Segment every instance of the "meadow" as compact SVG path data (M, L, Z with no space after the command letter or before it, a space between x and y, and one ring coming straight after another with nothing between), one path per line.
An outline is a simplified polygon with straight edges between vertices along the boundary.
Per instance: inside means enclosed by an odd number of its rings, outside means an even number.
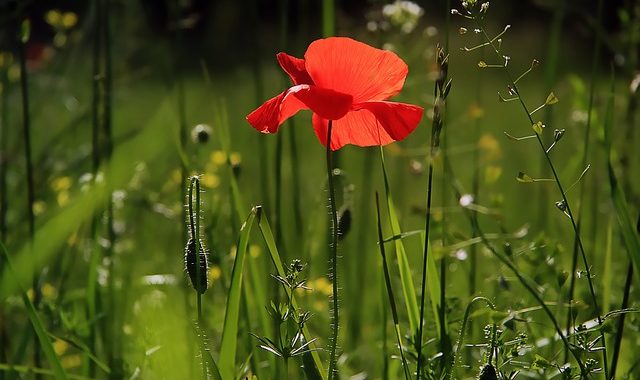
M97 0L79 5L0 1L0 379L485 379L640 379L640 328L638 286L640 279L640 169L638 114L640 4L634 1L482 2L324 1L168 2ZM379 113L377 128L395 142L362 144L363 135L343 133L341 121L355 106L332 118L342 98L333 91L319 102L305 96L320 87L322 69L310 70L312 46L338 46L336 40L355 49L339 54L349 68L358 49L408 67L408 73L394 84L391 101L412 105L410 118L420 115L405 136L396 113ZM249 115L268 100L296 84L296 101L328 121L316 136L311 111L301 111L271 132ZM307 59L301 72L293 61L283 65L281 52ZM384 87L382 64L367 85ZM345 74L334 86L344 86L354 78Z

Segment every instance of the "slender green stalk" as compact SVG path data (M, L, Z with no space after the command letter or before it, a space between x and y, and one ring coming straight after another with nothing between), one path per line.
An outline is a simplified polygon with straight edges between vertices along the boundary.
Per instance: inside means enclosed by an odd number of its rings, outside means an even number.
M388 268L381 221L379 199L378 193L376 192L377 227L378 237L378 243L382 260L383 270L388 300L391 308L393 321L395 326L396 338L401 357L403 370L406 380L410 380L411 376L409 372L410 370L404 354L404 350L402 344L398 314L394 295L391 283L391 279Z
M324 38L329 37L335 34L335 0L322 0L322 33Z
M566 347L571 347L569 342L553 313L544 301L542 297L531 282L522 274L511 260L496 249L491 243L487 236L480 227L477 215L467 208L464 208L464 212L473 228L477 231L482 244L503 264L509 269L522 285L534 298L552 323L556 332ZM588 374L579 354L575 350L570 349L571 354L573 355L580 368L582 375L587 376ZM458 199L463 195L458 184L452 181L452 185L456 198ZM449 169L453 174L453 168Z
M440 261L440 274L439 278L440 282L440 307L438 310L438 316L440 329L439 334L439 349L443 356L441 363L444 370L450 363L449 356L451 352L451 344L447 332L446 311L446 277L448 264L447 255L443 255ZM441 200L443 209L449 208L449 197L445 197L447 185L451 174L448 170L449 165L445 164L443 167L441 183L441 190L443 195ZM450 0L446 0L445 17L445 34L444 51L448 53L449 49L450 21L451 15L450 11L451 7ZM442 213L442 229L441 240L442 246L447 246L448 226L447 213ZM441 153L443 163L449 162L448 147L448 136L445 132L441 137L442 142ZM443 119L446 119L448 107L444 107L444 96L439 94L443 101ZM425 245L428 239L425 236ZM445 77L441 81L446 80L446 70ZM427 250L425 246L425 257ZM436 82L436 92L438 84ZM442 72L442 68L438 69ZM427 285L423 284L423 287Z
M590 141L590 132L591 128L595 94L596 82L596 76L600 54L601 41L600 34L602 29L597 29L593 49L589 96L587 114L587 121L584 133L583 142L582 168L586 167L588 162ZM578 255L578 233L577 233L574 242L569 292L568 296L569 304L573 301L576 279L576 275ZM577 231L581 231L582 223L582 208L584 203L586 185L586 181L582 181L580 185L580 190L577 213ZM570 331L573 318L572 307L570 307L567 314L566 329ZM603 8L603 0L598 0L597 13L598 22L602 20ZM605 355L604 360L604 366L607 367L607 359ZM565 357L569 356L565 349ZM596 223L596 218L591 222Z
M200 180L198 176L193 176L190 181L188 193L188 208L189 226L191 239L195 242L195 282L194 287L196 290L197 318L196 322L197 326L197 331L200 331L200 335L204 335L202 304L202 294L206 288L201 289L203 282L201 281L202 277L208 275L202 272L201 262L204 252L200 252L203 247L200 242L200 206L201 202L200 195ZM203 378L207 379L208 369L205 360L201 361ZM201 354L203 358L208 354L201 349ZM199 336L198 339L202 338Z
M0 140L0 241L7 243L7 224L7 172L8 154L7 150L8 146L8 84L7 71L4 67L0 66ZM9 345L9 340L7 324L5 317L4 302L0 306L0 362L4 363L8 362L7 352ZM5 378L4 372L0 372L0 380Z
M104 49L104 81L103 106L104 154L107 165L106 182L108 194L106 209L106 224L108 245L105 253L108 264L107 271L109 273L107 287L107 307L113 314L112 318L109 318L107 324L108 328L106 341L108 341L107 352L109 367L115 370L117 366L116 361L120 335L118 327L119 312L116 303L114 278L115 274L113 255L115 243L114 214L114 209L112 195L113 190L112 185L110 164L113 151L112 110L112 65L110 15L111 0L102 0L103 14L102 28Z
M545 146L540 135L536 133L536 139L544 155L546 161L552 172L554 181L562 197L562 200L566 208L565 211L571 222L574 233L582 258L592 301L597 315L598 324L601 326L603 322L600 313L600 309L594 289L590 267L587 260L585 251L576 222L576 220L572 211L564 189L557 173L557 171ZM510 71L506 65L503 68L511 87L517 98L531 125L533 125L534 121L528 108L524 102L517 85L514 81ZM487 35L486 31L477 18L473 18L476 24L481 31L487 42L491 47L499 59L503 59L493 40ZM604 337L604 333L601 328L600 333L603 346L602 351L605 376L608 377L608 370L606 348L606 342Z
M331 237L330 248L331 252L330 275L332 282L332 303L331 326L332 335L331 336L329 363L329 380L335 379L337 374L336 361L336 355L339 325L338 291L337 257L338 235L338 225L333 172L333 166L331 144L333 122L329 119L328 124L326 146L326 160L328 181L330 210L331 214Z
M27 210L29 241L30 247L33 242L35 231L35 218L33 207L35 200L33 167L32 158L31 132L29 102L28 79L28 73L26 65L26 47L29 37L29 25L28 21L24 21L22 25L22 29L20 37L19 50L20 79L22 99L23 133L23 138L25 161L25 173L27 188ZM39 280L38 259L34 256L32 273L33 303L34 307L38 310L41 299L41 292L39 284ZM36 335L34 343L34 367L41 367L41 358L38 338ZM30 253L35 256L37 252ZM40 379L40 374L35 377Z
M607 379L615 379L621 346L624 330L624 325L626 313L623 313L619 318L617 322L615 339L613 349L613 353L611 362L610 377ZM633 266L631 262L627 265L627 273L625 283L623 298L620 308L621 310L625 310L628 306L631 286L633 275Z
M382 351L383 362L382 365L382 380L389 380L389 351L387 337L387 323L388 319L387 310L387 305L388 293L389 292L385 293L385 288L381 286L381 327ZM383 279L381 283L385 282Z
M424 312L426 294L427 272L427 263L429 243L429 235L431 215L432 186L433 172L432 157L430 157L427 187L427 201L425 235L425 241L423 257L422 270L421 295L420 306L420 315L416 342L417 360L417 379L421 379L422 369L422 344Z
M445 102L451 82L447 83L448 57L442 48L438 47L436 57L439 72L438 79L435 83L434 93L435 97L434 106L434 113L430 145L429 166L427 184L427 194L425 222L424 253L423 251L420 311L416 341L417 361L417 380L421 379L422 371L422 347L425 301L426 295L427 273L427 266L429 250L429 239L431 215L431 209L433 186L433 162L440 147L440 136L443 126L443 116L445 109ZM444 310L444 303L440 302L441 310L439 310L441 344L444 345L446 340ZM440 293L441 301L444 294ZM441 266L441 275L444 270Z
M289 144L293 186L292 191L292 197L294 218L295 236L300 237L303 235L304 223L301 200L300 196L301 194L300 160L298 158L298 149L296 136L295 119L289 120L290 127L288 130ZM298 242L295 246L299 246Z
M350 271L353 271L355 279L351 286L351 294L350 302L353 307L350 316L350 322L351 340L352 347L358 347L362 333L362 322L363 318L361 311L367 297L365 293L366 289L365 282L367 269L367 265L361 265L361 258L356 255L350 255ZM368 230L365 226L370 219L370 210L368 197L363 194L367 193L364 190L372 188L372 176L365 174L371 172L374 160L374 150L367 147L364 151L364 160L362 168L362 181L360 187L363 191L360 200L358 209L360 214L360 219L362 222L359 226L356 247L363 253L366 249L368 238Z
M452 357L452 362L450 370L447 374L447 379L452 379L455 373L457 360L460 352L464 345L464 337L466 329L469 319L471 308L476 302L482 301L486 303L490 308L495 310L495 306L488 298L482 297L475 297L470 301L465 310L463 318L459 336L456 345L455 351Z
M94 184L99 170L101 156L100 143L100 121L101 99L100 87L101 63L101 25L102 21L101 1L97 0L92 2L94 15L93 44L93 62L91 84L92 82L92 169ZM100 259L100 248L97 237L98 236L99 216L94 214L91 223L91 231L92 249L87 278L87 320L92 321L96 321L97 305L99 295L97 279L98 275L98 266ZM98 333L98 325L93 323L90 330L88 340L88 345L91 352L96 352L96 337ZM87 357L88 367L88 377L95 377L96 367L95 362Z

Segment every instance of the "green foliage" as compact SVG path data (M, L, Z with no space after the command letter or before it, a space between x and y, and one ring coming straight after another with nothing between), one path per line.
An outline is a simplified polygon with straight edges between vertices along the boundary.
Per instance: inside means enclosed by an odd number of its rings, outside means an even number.
M253 131L243 119L263 95L283 86L272 53L285 49L270 42L278 26L261 19L250 20L233 1L221 1L215 16L174 9L182 17L158 29L138 2L122 2L111 10L111 34L89 13L52 10L45 22L13 12L0 12L13 45L26 44L35 193L34 206L27 210L19 62L15 52L0 52L0 242L0 378L104 379L108 378L327 379L332 279L328 277L326 174L309 116L295 116L296 135L282 142L280 162L274 158L276 140ZM616 379L637 372L638 300L640 238L637 228L639 189L637 77L639 8L630 1L608 15L620 18L620 31L611 31L594 19L591 4L577 14L559 2L518 3L535 14L506 12L512 5L472 1L456 4L451 23L450 53L437 57L446 32L433 5L417 11L403 2L369 4L366 10L327 0L310 7L289 1L291 37L286 50L296 54L318 33L347 35L394 50L410 67L404 90L394 101L424 105L426 118L410 138L381 149L381 165L362 165L377 149L342 148L334 162L356 187L339 200L340 278L340 314L339 355L336 366L341 378L416 379L418 326L424 328L422 375L428 379L470 378L499 379L595 378L617 366ZM184 178L200 178L196 233L209 250L187 239ZM113 64L112 146L107 146L105 103L93 110L93 95L103 103L108 90L104 57L109 40ZM216 50L234 27L252 22L252 45L222 52ZM426 176L431 166L435 180L429 239L424 247ZM608 48L586 59L585 39L597 40ZM617 51L615 77L601 68L611 49ZM425 293L420 295L422 254L428 248ZM500 8L513 26L494 25L493 8ZM279 167L279 209L272 209L276 163ZM584 248L585 261L572 262L578 235ZM24 288L37 275L42 298L36 303L34 289ZM373 221L376 191L382 195L376 226ZM29 236L28 213L36 214L35 235ZM97 40L99 62L95 72L90 54ZM420 322L420 296L426 298L428 312ZM259 16L258 4L249 2L246 11ZM314 25L313 11L322 11L322 24ZM284 266L298 257L306 268ZM193 132L192 139L182 139L182 125ZM55 40L47 41L41 25L48 27ZM579 30L561 18L575 17ZM633 268L633 277L624 278L628 262ZM443 344L441 330L456 344ZM177 33L185 45L176 50ZM583 75L593 65L593 78ZM434 87L447 106L434 97ZM189 255L186 273L182 254ZM608 364L602 361L606 342ZM438 148L431 152L430 135Z

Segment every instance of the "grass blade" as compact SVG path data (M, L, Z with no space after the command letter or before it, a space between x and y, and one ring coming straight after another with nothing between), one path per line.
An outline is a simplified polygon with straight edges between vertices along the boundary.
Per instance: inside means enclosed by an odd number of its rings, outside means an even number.
M266 244L273 264L279 276L286 277L286 273L283 266L277 247L275 240L267 219L266 216L259 212L257 212L258 223L261 233ZM304 355L311 355L311 358L303 358L304 368L305 373L309 379L315 378L319 375L322 380L326 380L327 376L322 365L320 358L317 352L318 351L311 347L311 351ZM307 327L303 327L303 333L304 337L309 337L310 334ZM296 310L298 306L294 296L292 300L292 304ZM287 288L285 288L288 296L291 297ZM311 369L308 365L312 365Z
M417 330L418 324L419 312L415 289L413 282L410 268L404 245L401 239L397 239L395 242L396 253L403 293L405 300L410 328L413 335ZM390 190L383 152L381 147L380 155L384 180L385 193L391 228L392 235L401 235L401 230L400 225Z
M395 298L394 296L389 273L383 239L380 213L380 209L378 193L376 191L376 205L377 217L378 239L379 248L382 260L384 274L384 278L389 302L391 308L395 329L396 337L401 356L403 370L406 380L411 378L408 365L403 350L401 333Z
M236 257L235 258L231 278L231 284L228 293L222 337L219 364L224 378L232 378L235 367L235 360L238 341L237 337L239 316L242 279L244 266L250 233L256 216L260 209L255 207L249 214L242 226L238 240Z
M623 242L636 273L640 273L640 236L636 233L634 224L628 213L629 207L624 194L614 170L612 159L612 140L614 111L615 81L612 73L611 84L611 89L607 103L604 126L606 151L608 158L608 162L607 166L611 193L611 198L614 206L616 218L618 222ZM640 276L636 276L636 280L640 282Z
M27 294L20 285L20 289L21 297L26 308L28 316L36 334L40 344L40 348L43 352L49 363L52 368L53 374L56 379L68 379L68 378L55 352L49 336L44 327L31 300L29 298ZM3 257L8 269L13 277L16 278L14 270L8 253L4 245L0 242L0 247Z

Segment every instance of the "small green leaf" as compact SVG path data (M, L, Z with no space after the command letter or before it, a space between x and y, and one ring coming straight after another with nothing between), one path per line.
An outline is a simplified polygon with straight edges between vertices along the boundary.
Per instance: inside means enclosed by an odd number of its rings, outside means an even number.
M534 179L525 173L521 172L519 172L516 179L517 179L518 182L526 183L530 183L534 182Z
M533 130L539 135L541 135L543 132L544 125L540 120L532 125Z
M546 105L552 105L558 103L559 100L558 99L552 91L548 96L545 102Z
M541 356L536 354L533 362L531 365L531 369L544 369L548 368L552 365L551 364L548 360Z

